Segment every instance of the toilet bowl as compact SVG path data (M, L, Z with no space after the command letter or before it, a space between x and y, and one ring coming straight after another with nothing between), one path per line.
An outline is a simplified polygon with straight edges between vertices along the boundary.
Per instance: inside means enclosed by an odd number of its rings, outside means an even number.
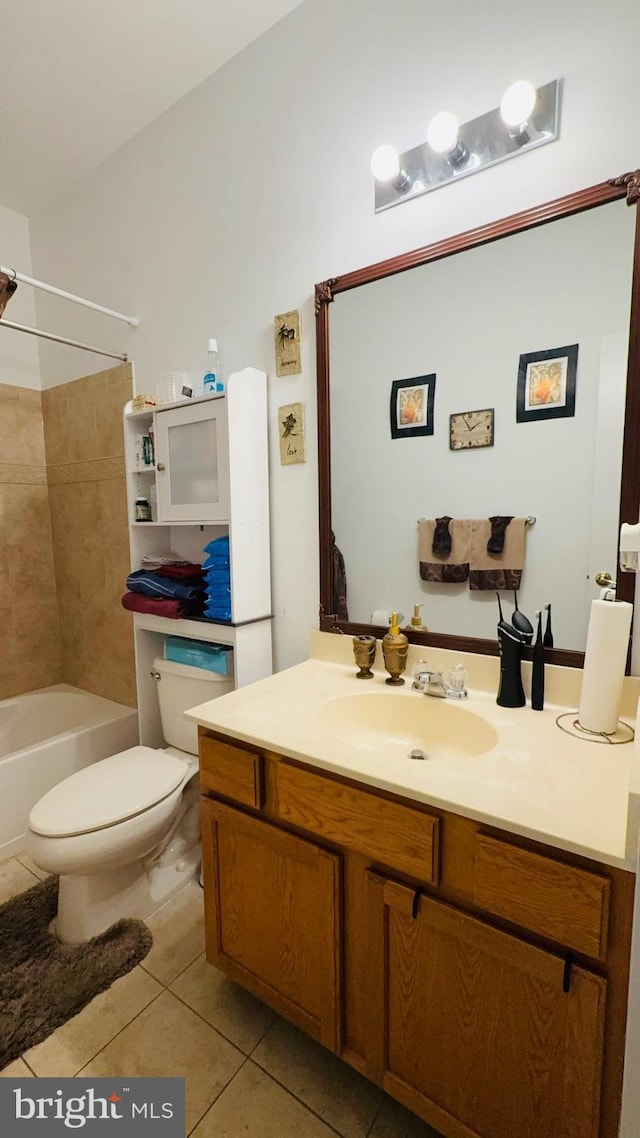
M36 802L29 817L27 849L34 862L44 870L60 876L56 935L63 943L79 943L92 938L123 917L146 918L197 873L200 857L197 727L184 719L183 710L233 689L233 680L201 669L156 658L153 668L157 678L163 733L171 745L163 750L138 746L103 759L65 779Z

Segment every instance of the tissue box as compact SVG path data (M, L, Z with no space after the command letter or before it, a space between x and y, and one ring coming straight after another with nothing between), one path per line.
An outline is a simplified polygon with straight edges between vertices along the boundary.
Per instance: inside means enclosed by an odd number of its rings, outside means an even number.
M233 675L232 648L228 646L220 645L167 635L165 639L164 652L165 659L175 662L198 667L227 676Z

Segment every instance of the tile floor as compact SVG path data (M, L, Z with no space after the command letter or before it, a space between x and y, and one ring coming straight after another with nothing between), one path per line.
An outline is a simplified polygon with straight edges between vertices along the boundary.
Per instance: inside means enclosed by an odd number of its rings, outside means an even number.
M440 1138L430 1127L405 1110L368 1081L223 976L205 960L201 889L194 881L148 920L155 943L145 960L44 1041L1 1072L2 1076L182 1076L186 1077L187 1133L194 1138L359 1138ZM42 872L22 854L0 864L0 903L36 883Z

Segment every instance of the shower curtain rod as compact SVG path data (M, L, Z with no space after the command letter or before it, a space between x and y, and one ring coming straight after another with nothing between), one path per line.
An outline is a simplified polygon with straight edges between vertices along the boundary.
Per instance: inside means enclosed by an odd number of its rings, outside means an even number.
M97 354L110 357L124 362L128 362L128 357L127 353L119 353L98 347L93 346L32 327L13 322L0 318L0 327L5 327L59 343L67 345Z
M138 327L140 319L106 307L89 300L50 285L12 269L0 265L0 272L18 281L91 309L124 322L133 327Z

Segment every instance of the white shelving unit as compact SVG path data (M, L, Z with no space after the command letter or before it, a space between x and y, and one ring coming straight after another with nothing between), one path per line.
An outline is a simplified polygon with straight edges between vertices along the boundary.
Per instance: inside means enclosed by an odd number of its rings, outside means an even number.
M187 560L200 563L205 559L204 546L215 538L228 534L230 545L232 622L228 624L198 619L171 619L151 614L133 613L141 743L154 747L163 745L155 679L151 678L153 659L162 654L166 634L233 646L235 687L240 687L271 674L272 666L266 373L249 367L230 376L222 394L133 412L129 403L124 414L125 453L131 561L132 570L140 568L143 554L172 550ZM151 429L155 442L155 464L141 465L136 462L136 436L149 434ZM156 512L151 521L139 522L135 520L135 500L140 497L150 500L155 487Z

